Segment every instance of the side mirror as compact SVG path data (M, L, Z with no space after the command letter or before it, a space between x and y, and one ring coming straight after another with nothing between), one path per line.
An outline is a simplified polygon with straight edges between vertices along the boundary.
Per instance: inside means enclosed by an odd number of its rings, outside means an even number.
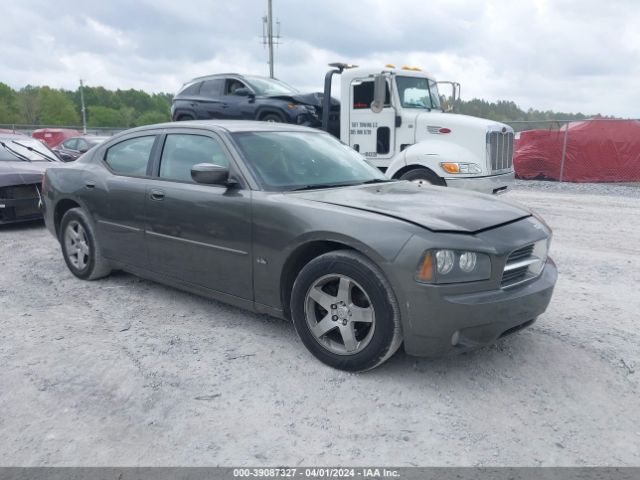
M229 178L229 171L227 167L209 163L201 163L192 166L191 171L191 176L194 181L198 183L205 184L226 185Z
M233 92L233 95L242 96L251 96L251 93L249 89L247 88L242 87L237 89Z
M386 97L386 93L387 85L385 75L379 74L374 77L374 93L373 100L370 107L373 113L379 113L383 110Z

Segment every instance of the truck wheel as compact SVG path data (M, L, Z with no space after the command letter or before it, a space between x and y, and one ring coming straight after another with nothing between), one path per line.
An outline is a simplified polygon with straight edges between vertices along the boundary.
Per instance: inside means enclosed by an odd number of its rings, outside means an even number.
M72 208L66 212L61 221L59 238L64 259L69 269L76 277L86 280L93 280L109 275L111 268L108 261L101 255L100 248L91 222L86 213L80 208Z
M334 368L352 372L369 370L381 364L394 354L402 342L399 307L391 286L377 266L361 254L347 250L339 250L322 255L309 262L298 275L293 287L290 307L295 328L300 338L309 351L322 362Z
M409 171L400 176L400 180L408 180L417 184L420 185L428 184L438 186L446 186L446 182L442 178L437 176L434 172L426 168L416 168Z
M268 113L261 118L261 120L267 122L284 123L284 119L278 114L274 113Z

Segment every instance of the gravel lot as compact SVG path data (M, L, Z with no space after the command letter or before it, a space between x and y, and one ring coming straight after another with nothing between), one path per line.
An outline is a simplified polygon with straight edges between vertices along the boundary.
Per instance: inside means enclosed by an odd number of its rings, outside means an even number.
M98 282L83 282L72 277L62 260L57 243L41 224L0 228L0 465L117 466L148 465L428 465L640 465L640 197L638 188L601 186L559 186L530 181L504 197L524 203L541 213L555 230L551 253L558 264L560 276L551 306L535 325L490 347L461 356L438 359L415 359L401 352L380 368L367 374L348 374L327 368L306 352L289 323L243 311L120 273Z

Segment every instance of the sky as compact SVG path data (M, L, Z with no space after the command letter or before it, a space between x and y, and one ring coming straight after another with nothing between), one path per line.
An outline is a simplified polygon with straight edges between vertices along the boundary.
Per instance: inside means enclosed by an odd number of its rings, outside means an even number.
M441 80L454 80L462 83L462 99L514 100L521 108L640 118L640 0L502 0L273 0L274 18L280 21L281 44L275 48L275 75L304 91L321 91L327 63L341 61L382 68L386 64L419 66ZM1 25L0 81L18 89L28 84L75 89L81 77L88 85L173 93L190 78L213 73L233 72L268 75L267 51L260 41L267 0L19 0L0 0Z

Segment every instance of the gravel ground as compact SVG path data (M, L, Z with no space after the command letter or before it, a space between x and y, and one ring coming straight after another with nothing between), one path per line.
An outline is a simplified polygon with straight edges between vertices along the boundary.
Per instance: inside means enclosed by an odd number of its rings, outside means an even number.
M116 466L151 465L343 465L348 466L475 465L640 465L640 335L638 316L640 309L640 197L618 193L619 187L550 187L539 182L520 185L506 197L537 209L555 230L552 252L561 272L552 306L534 326L485 349L459 356L437 359L415 359L400 352L385 365L367 374L348 374L325 367L306 352L290 324L230 307L124 274L93 282L78 281L66 270L56 242L40 224L0 228L0 465Z

